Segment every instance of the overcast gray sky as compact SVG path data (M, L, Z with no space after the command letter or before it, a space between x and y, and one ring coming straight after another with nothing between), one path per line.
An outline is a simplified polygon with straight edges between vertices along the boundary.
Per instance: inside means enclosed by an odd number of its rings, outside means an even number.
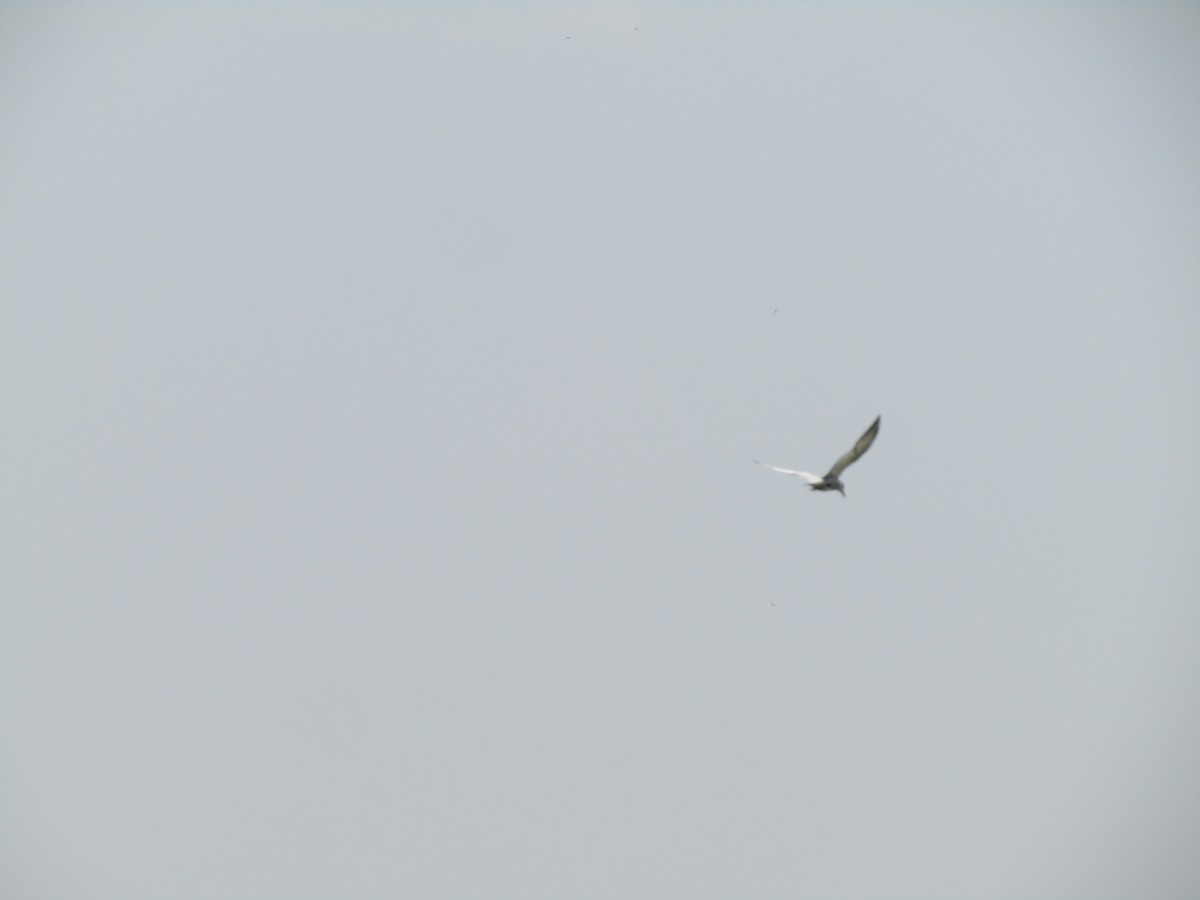
M1200 4L598 3L584 4L8 4L0 14L0 339L4 483L0 626L0 892L7 900L283 898L1194 898L1200 895L1200 426ZM871 452L845 473L847 497L815 493L750 461L823 471L879 413L883 429Z

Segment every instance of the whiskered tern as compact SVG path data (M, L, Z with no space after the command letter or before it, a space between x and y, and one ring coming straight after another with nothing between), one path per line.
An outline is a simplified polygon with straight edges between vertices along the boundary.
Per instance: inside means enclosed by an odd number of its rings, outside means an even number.
M838 459L824 477L807 472L776 467L754 460L759 465L776 472L801 477L808 483L812 490L819 491L835 490L845 496L844 485L838 476L850 465L860 458L871 446L879 432L881 416L878 417L856 442L852 449Z

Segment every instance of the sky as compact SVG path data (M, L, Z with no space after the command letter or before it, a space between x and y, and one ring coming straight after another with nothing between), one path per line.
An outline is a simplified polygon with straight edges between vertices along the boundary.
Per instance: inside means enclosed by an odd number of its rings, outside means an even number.
M1200 418L1200 11L1195 3L355 3L7 4L0 12L0 415L4 430L0 628L0 894L9 900L163 900L370 898L1180 898L1200 897L1200 488L1194 475ZM847 495L818 494L751 461L823 472L879 414L882 429L871 451L843 474Z

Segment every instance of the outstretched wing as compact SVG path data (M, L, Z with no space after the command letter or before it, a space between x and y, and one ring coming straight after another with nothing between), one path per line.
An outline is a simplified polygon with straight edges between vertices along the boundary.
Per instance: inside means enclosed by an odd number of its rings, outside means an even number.
M815 484L820 483L824 480L819 476L806 472L781 468L766 464L754 459L755 463L765 468L782 474L796 476L804 479L810 484Z
M839 477L841 472L861 457L870 447L874 441L879 431L881 416L879 416L857 441L852 449L839 458L831 468L826 478L835 479Z

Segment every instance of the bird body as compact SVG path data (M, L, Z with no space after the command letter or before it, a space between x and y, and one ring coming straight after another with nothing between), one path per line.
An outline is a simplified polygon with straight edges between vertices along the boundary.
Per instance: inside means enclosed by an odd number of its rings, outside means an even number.
M805 480L813 491L828 491L835 490L845 496L844 485L840 479L841 473L850 465L862 456L871 446L879 432L881 416L878 417L856 442L852 448L838 459L823 477L807 472L776 467L754 460L759 465L776 472L799 477Z

